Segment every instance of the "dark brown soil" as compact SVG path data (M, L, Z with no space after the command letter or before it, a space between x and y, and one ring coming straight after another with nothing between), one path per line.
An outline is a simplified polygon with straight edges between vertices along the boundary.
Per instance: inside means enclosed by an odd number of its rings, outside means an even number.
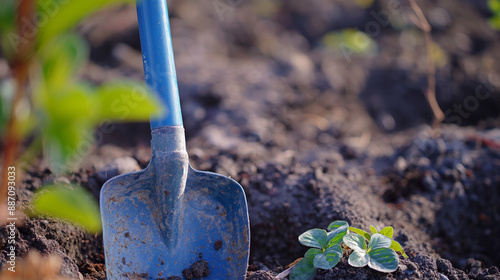
M189 268L184 269L182 272L183 275L186 280L190 280L194 278L201 278L209 275L210 273L209 265L207 261L201 260L199 260L196 262Z
M321 40L326 33L348 27L363 30L377 21L376 15L389 10L391 0L376 0L371 8L360 8L351 0L311 0L245 1L220 18L215 11L212 1L177 0L169 1L176 64L190 160L195 168L230 176L242 185L247 195L251 227L251 250L248 280L270 279L307 251L296 238L309 228L324 228L334 220L346 220L355 227L394 226L396 238L411 258L401 258L397 272L385 274L366 268L351 268L345 258L332 270L319 270L315 279L500 279L500 241L500 155L499 144L500 72L500 35L487 25L484 1L419 0L433 27L433 38L443 51L443 63L437 70L437 98L447 117L438 134L427 126L433 118L423 95L426 87L425 49L420 31L409 22L410 11L403 0L399 12L391 15L392 25L379 22L380 32L370 37L379 44L376 56L346 56L325 46ZM31 163L18 188L19 203L27 205L34 192L45 183L55 181L81 184L97 198L104 180L97 174L113 159L132 157L143 169L150 160L149 124L118 124L96 131L97 145L78 169L64 176L54 176L44 160ZM49 219L29 219L17 232L18 256L24 256L32 247L44 254L57 254L63 259L63 274L76 279L106 280L102 237L90 235L75 227ZM92 46L92 62L82 75L95 84L118 77L143 79L137 28L128 8L120 8L91 19L105 28L81 28ZM188 269L195 280L209 273L202 260ZM8 229L0 227L0 248L5 246ZM0 264L5 265L7 252L1 251ZM165 279L136 274L137 279Z

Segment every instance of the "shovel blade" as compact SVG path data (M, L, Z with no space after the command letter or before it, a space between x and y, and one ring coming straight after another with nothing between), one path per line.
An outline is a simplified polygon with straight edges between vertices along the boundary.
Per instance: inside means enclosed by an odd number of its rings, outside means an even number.
M155 204L157 194L154 190L156 182L155 170L151 165L143 171L126 174L111 179L102 187L100 200L107 273L108 280L119 279L154 279L178 276L185 280L182 271L201 259L208 263L208 270L201 279L225 280L234 280L245 279L248 262L249 246L249 228L247 204L242 187L235 180L213 173L197 171L189 166L185 192L181 198L183 203L177 242L173 245L166 242L157 218L162 208Z

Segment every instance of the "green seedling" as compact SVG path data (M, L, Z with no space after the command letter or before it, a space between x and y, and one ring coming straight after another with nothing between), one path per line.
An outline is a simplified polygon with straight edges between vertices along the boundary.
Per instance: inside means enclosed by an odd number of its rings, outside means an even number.
M363 267L367 265L371 268L378 271L387 273L394 272L397 268L399 263L399 259L395 251L389 248L391 244L391 239L384 235L377 233L373 234L367 247L365 238L357 233L350 233L344 236L343 240L346 245L353 250L348 259L349 264L354 267Z
M291 280L308 280L315 276L316 272L316 269L330 269L336 266L342 257L343 255L343 250L340 245L348 230L348 224L346 223L329 232L322 229L312 229L305 232L299 236L299 242L304 245L312 248L307 251L303 259L297 263L291 272L290 277Z
M298 262L291 270L290 277L291 280L308 280L314 277L318 268L323 269L329 269L333 268L338 264L342 257L344 252L350 252L350 250L343 250L342 243L353 251L349 256L348 262L351 266L360 267L368 266L378 271L388 273L396 270L399 263L399 259L396 252L400 252L406 259L407 257L400 244L392 239L393 235L393 227L386 227L379 231L374 226L370 226L370 233L358 228L350 227L346 221L334 221L328 226L327 231L320 229L312 229L305 232L299 236L299 242L304 245L312 248L307 251L303 259Z
M389 226L382 229L382 230L378 231L375 227L371 225L370 230L371 234L361 229L353 227L349 227L349 231L356 233L364 237L366 241L370 241L371 237L372 234L379 233L391 239L391 243L389 248L390 248L397 252L402 253L403 257L408 258L408 257L402 248L402 247L397 241L393 240L392 241L393 233L393 228ZM328 229L330 230L336 227L336 222L334 222L329 225Z

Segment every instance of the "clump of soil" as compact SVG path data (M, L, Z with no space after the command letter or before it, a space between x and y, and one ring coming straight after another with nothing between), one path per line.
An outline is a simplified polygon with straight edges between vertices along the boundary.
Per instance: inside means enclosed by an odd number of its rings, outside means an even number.
M345 257L334 269L328 270L319 270L317 274L312 280L347 279L369 279L373 280L392 279L414 279L443 280L447 279L462 280L476 279L474 280L500 279L500 274L497 268L493 267L489 269L479 269L476 271L463 271L453 268L448 261L441 259L436 260L425 254L419 254L409 259L403 259L402 257L397 271L388 274L375 271L367 267L361 268L354 268L350 266Z
M497 148L485 143L500 141L498 130L487 133L480 133L470 130L452 130L437 138L421 135L417 137L407 146L399 150L393 157L394 166L387 175L390 186L382 195L388 203L396 203L406 213L411 223L418 223L433 239L433 246L442 256L451 260L457 267L463 267L469 258L477 258L489 265L500 264L500 257L497 253L500 248L497 238L500 234L500 213L497 206L500 199L500 179L498 175L500 154Z
M219 250L221 249L223 244L221 240L217 240L214 244L214 248L215 250Z
M185 279L188 280L200 278L207 276L210 274L209 265L207 261L203 260L199 260L193 264L190 268L187 268L182 271L182 273Z

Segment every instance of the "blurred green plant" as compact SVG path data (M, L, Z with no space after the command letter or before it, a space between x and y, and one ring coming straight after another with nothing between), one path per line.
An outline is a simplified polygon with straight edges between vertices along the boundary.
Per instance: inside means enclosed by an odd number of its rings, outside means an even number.
M488 0L488 5L493 15L489 20L490 25L495 29L500 30L500 0Z
M93 86L79 79L79 72L89 59L89 48L86 42L72 30L81 20L103 8L118 4L135 3L135 0L89 0L85 1L69 0L4 0L0 12L0 46L2 54L9 64L13 76L0 82L0 130L3 147L4 167L26 162L41 154L43 149L55 173L60 173L68 171L77 164L93 142L93 132L100 124L115 121L142 121L161 113L162 109L154 94L143 83L128 81L115 81ZM50 212L51 215L71 220L76 223L82 223L76 215L67 215L71 212L68 203L54 203L55 199L70 199L69 193L63 191L58 195L51 191L52 204L62 207L56 212L54 207ZM74 198L82 200L72 205L97 205L91 196L80 195ZM6 174L2 174L2 180L0 188L0 204L5 203L6 197ZM87 221L85 227L91 231L97 231L96 220L92 223ZM42 203L34 203L35 214L39 205L49 205ZM46 201L43 195L38 201ZM87 215L82 208L81 215ZM21 151L21 146L28 148ZM76 195L83 191L75 191ZM99 216L88 214L95 218Z
M41 216L56 217L62 220L76 225L82 227L88 231L95 233L101 231L101 222L99 208L94 199L85 189L79 186L48 185L40 189L35 193L32 204L33 211L28 214L33 217ZM60 210L64 208L64 212Z
M354 0L354 3L361 7L362 8L367 8L373 5L374 1L375 0Z
M367 265L373 269L382 272L388 273L396 270L399 263L399 259L396 252L400 252L405 258L409 258L404 252L400 244L392 239L393 235L393 227L386 227L379 231L374 226L370 226L371 234L359 228L352 227L345 221L334 221L328 226L327 231L320 229L312 229L305 232L299 236L299 242L304 245L309 247L313 247L306 252L304 257L293 266L290 273L290 280L308 280L314 277L318 268L323 269L330 269L336 266L341 259L344 253L350 253L348 260L349 264L354 267L363 267Z
M348 28L340 31L330 32L325 35L322 40L323 43L326 48L342 52L343 55L348 59L353 54L360 56L367 56L374 55L377 50L377 43L365 33L356 29Z

